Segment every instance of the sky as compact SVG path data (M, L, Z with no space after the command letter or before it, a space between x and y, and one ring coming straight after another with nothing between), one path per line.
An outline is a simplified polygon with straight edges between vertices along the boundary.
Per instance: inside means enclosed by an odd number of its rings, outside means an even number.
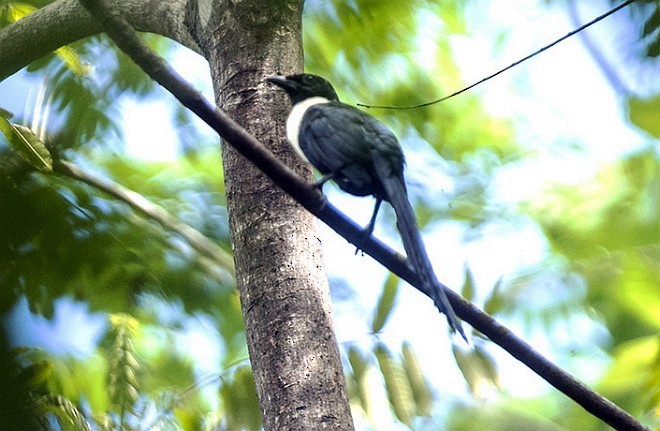
M527 143L533 156L516 165L506 167L496 177L495 191L503 202L515 203L537 196L551 183L574 184L589 181L600 166L644 145L645 138L630 128L625 121L625 110L611 84L592 58L579 37L573 38L473 90L482 96L485 106L493 115L512 119L518 141ZM436 388L457 399L467 397L465 383L450 355L451 341L446 334L446 323L427 299L405 284L401 286L396 309L382 333L375 337L370 334L365 310L374 310L386 273L369 257L354 254L355 248L326 227L320 226L327 272L332 276L341 277L348 272L357 295L350 301L336 301L334 305L338 338L343 346L359 343L368 346L380 339L396 349L404 339L411 342L429 379ZM466 82L474 82L555 40L575 28L561 2L527 1L514 2L499 0L490 2L473 2L469 12L470 34L452 39L459 66ZM512 277L519 268L530 267L548 257L548 247L538 227L530 220L522 218L514 225L489 226L491 231L475 240L467 239L465 229L458 224L447 224L426 230L424 236L432 261L443 263L437 270L441 281L452 287L462 286L466 264L474 273L481 295L485 295L500 277ZM176 134L164 119L172 117L172 109L158 97L148 101L121 100L127 151L130 156L152 160L173 160L176 155ZM50 350L85 352L103 325L93 317L86 334L66 335L65 328L81 327L80 320L91 319L85 307L66 301L57 301L55 323L39 317L29 318L24 302L13 311L26 325L15 341L19 344L28 342L31 334L37 333ZM516 321L504 322L551 359L556 359L563 348L578 343L582 346L601 341L603 330L597 323L582 317L557 328L551 343L540 329L529 328ZM501 350L488 349L497 358L504 390L515 396L534 396L549 391L549 386ZM208 66L204 58L185 50L178 50L171 60L180 74L203 90L208 99L212 99ZM369 199L352 197L329 190L330 201L362 224L368 221L374 203ZM617 19L613 17L598 24L588 32L615 62L619 61ZM20 75L0 84L0 106L19 112L25 108L11 101L25 100L26 86ZM206 337L204 321L187 328L195 346L210 346L208 350L197 350L196 354L212 370L221 353L209 343L199 342ZM596 379L608 360L601 356L596 367L585 368L578 358L570 364L586 380ZM590 19L610 8L608 1L593 1L579 12ZM375 233L397 249L401 248L391 229L378 225ZM408 167L422 164L434 155L421 149L418 153L408 156ZM568 152L565 143L578 142L585 147L582 152ZM505 30L511 32L505 41L493 41L493 35ZM422 180L421 188L434 186L438 178ZM200 121L200 128L212 135ZM142 134L149 129L148 139Z

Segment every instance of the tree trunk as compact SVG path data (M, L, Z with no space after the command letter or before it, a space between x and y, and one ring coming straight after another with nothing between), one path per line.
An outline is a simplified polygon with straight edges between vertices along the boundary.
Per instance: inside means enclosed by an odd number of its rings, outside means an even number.
M332 326L329 293L317 236L315 219L227 145L223 145L223 159L237 282L241 297L249 349L265 430L353 429L338 349ZM285 118L290 108L285 96L263 81L268 75L302 71L302 39L301 24L303 0L235 0L159 2L155 0L109 0L110 6L119 10L137 29L166 35L203 54L209 62L218 105L286 162L311 179L310 171L283 139ZM0 80L39 57L63 45L98 32L99 28L76 0L57 0L0 32Z
M353 429L337 343L332 326L329 291L322 261L315 219L228 145L223 144L222 149L230 224L238 288L240 293L249 351L265 430ZM277 73L289 73L302 70L302 39L301 34L302 0L267 0L233 1L217 2L212 13L191 9L190 14L196 15L198 23L209 22L195 36L209 62L218 105L286 162L311 179L309 168L298 158L283 138L285 118L290 108L285 96L264 81L267 76Z

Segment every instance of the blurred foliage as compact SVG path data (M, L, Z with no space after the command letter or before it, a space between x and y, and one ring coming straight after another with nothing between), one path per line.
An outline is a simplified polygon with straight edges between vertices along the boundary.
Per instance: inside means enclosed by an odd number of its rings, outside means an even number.
M542 225L553 248L570 259L570 269L584 276L588 289L587 301L598 311L617 344L653 331L660 331L660 298L652 287L660 278L660 158L655 148L649 149L624 157L614 165L606 166L582 187L555 186L531 203L531 210Z
M245 335L235 286L220 280L212 263L200 257L185 241L131 208L86 184L34 168L49 166L47 154L55 160L71 160L102 177L110 178L160 206L231 252L219 154L191 125L190 114L178 108L173 119L180 141L176 161L164 162L133 160L124 155L118 99L129 97L147 101L160 91L103 36L74 43L28 66L29 75L44 81L43 103L35 107L33 117L52 115L45 130L11 128L29 123L32 118L15 118L2 123L7 139L0 140L0 308L6 313L24 296L32 312L53 318L55 300L62 298L88 303L90 312L107 316L107 328L94 353L86 357L50 354L36 348L20 349L13 354L32 393L49 418L67 429L118 429L122 424L133 430L153 424L163 429L259 429L261 425L251 372L246 363ZM584 184L548 184L543 192L524 202L501 203L492 187L499 173L529 157L533 143L519 142L513 119L493 117L476 93L467 93L448 102L413 110L368 109L396 131L409 157L420 153L429 166L407 171L410 189L422 227L450 223L464 226L467 237L478 238L497 223L514 225L522 216L536 223L550 250L544 261L484 287L474 269L466 264L461 292L496 317L515 321L552 339L582 318L601 324L607 332L600 343L568 348L553 345L564 366L600 351L609 358L604 371L595 382L596 388L646 423L656 425L660 410L660 167L657 96L623 95L630 123L650 140L646 148L604 165ZM468 9L476 2L446 1L381 2L372 0L337 1L307 1L304 19L307 70L329 77L346 103L408 106L439 98L464 86L453 39L470 35ZM388 277L372 316L362 313L373 333L368 342L345 347L347 381L354 413L371 430L395 423L398 429L604 430L604 425L555 392L522 400L499 390L503 384L495 348L475 334L472 347L455 346L452 353L472 398L447 398L428 382L424 366L411 343L387 344L382 337L398 305L399 279ZM204 328L219 347L220 375L209 376L179 342L189 335L187 324L200 321L211 322ZM658 57L658 1L645 1L631 8L646 58ZM0 27L10 24L48 1L5 2L0 8ZM154 35L142 35L151 47L167 57L174 45ZM451 185L440 193L427 179L446 175ZM495 34L498 45L506 43L507 34ZM6 141L18 138L19 152Z
M628 107L627 105L630 122L635 125L655 138L660 138L660 121L657 120L660 118L660 96L656 96L647 99L638 97L631 97L627 99Z
M340 97L347 103L354 103L400 106L414 105L438 98L465 85L452 56L451 37L465 33L463 13L468 2L450 1L440 3L428 1L404 2L395 5L368 0L351 2L323 3L305 16L307 26L316 30L305 32L306 70L327 76L339 90ZM445 159L461 161L484 151L508 158L516 157L516 147L508 121L488 116L477 96L467 95L448 104L441 104L414 110L370 110L369 113L378 117L394 129L400 137L415 135L422 139Z
M387 403L394 417L411 428L416 418L430 416L432 409L434 397L430 384L425 377L414 352L409 343L403 343L401 347L401 353L394 353L384 344L378 341L367 351L363 351L353 346L349 347L347 351L348 362L350 366L348 384L349 394L353 402L353 408L354 414L359 414L368 423L375 428L384 420L379 415L383 408L383 403ZM378 395L385 391L386 399Z
M642 2L637 2L631 5L631 15L638 19L641 17L643 23L640 34L640 44L645 47L645 56L651 59L660 57L660 2L657 0L647 0Z
M107 334L107 342L101 345L104 355L96 355L83 361L70 357L53 357L38 349L14 349L14 357L22 366L19 377L27 383L32 403L44 430L50 429L55 422L61 429L86 430L98 429L103 430L178 429L184 424L184 429L201 429L202 416L210 407L200 394L201 385L216 382L218 376L190 385L193 379L191 359L177 356L168 343L157 346L160 351L157 357L151 357L149 350L154 350L153 340L146 339L143 332L145 328L137 319L122 313L109 316L110 328ZM158 366L167 370L168 383L150 381L150 375L140 369L154 367L154 360L165 360L167 364ZM149 364L141 364L149 358Z

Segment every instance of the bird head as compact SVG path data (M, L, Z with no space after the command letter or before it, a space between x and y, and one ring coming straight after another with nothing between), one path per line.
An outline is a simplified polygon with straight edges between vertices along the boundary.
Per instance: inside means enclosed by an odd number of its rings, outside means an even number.
M317 75L311 74L294 74L296 75L283 76L279 75L270 77L266 80L284 89L289 96L293 105L297 103L312 97L322 97L334 102L339 99L332 85L325 79Z

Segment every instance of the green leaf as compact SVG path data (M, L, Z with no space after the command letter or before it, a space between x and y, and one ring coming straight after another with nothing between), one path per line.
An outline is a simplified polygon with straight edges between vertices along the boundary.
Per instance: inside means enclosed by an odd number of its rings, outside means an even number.
M500 388L500 382L498 369L494 359L486 350L482 345L476 344L474 350L474 354L477 360L479 361L482 375L496 387Z
M491 292L484 305L484 311L489 314L492 315L496 314L502 308L505 303L505 298L501 291L502 282L502 278L499 278L492 289Z
M89 67L81 61L80 57L74 49L68 46L63 46L56 50L55 54L60 57L69 69L77 76L81 77L86 75L89 71Z
M11 146L31 165L39 171L48 173L52 172L53 160L49 150L45 145L33 131L27 127L11 123L3 116L0 117L0 130L5 136Z
M640 337L621 344L614 351L612 357L612 365L599 384L599 389L605 394L619 399L626 398L637 400L636 403L643 402L647 404L660 404L658 391L660 376L659 366L660 360L660 343L656 334L644 337Z
M641 36L644 37L650 36L653 33L660 27L660 8L656 8L651 15L646 21L643 26Z
M655 95L657 96L645 99L634 97L628 98L628 115L631 122L636 126L647 132L655 138L660 138L660 121L657 120L660 118L660 95Z
M453 346L453 352L456 362L468 385L471 393L479 398L485 396L490 389L494 387L499 387L499 377L495 363L492 357L481 347L477 346L473 350L466 351L456 346Z
M433 395L428 383L425 378L416 356L409 343L404 342L402 347L403 363L403 368L408 378L415 403L416 414L422 416L428 416L431 412L433 401Z
M462 296L469 301L473 301L475 294L475 283L473 275L471 271L466 264L464 274L464 280L463 285L461 291Z
M369 363L359 350L352 346L348 350L348 359L351 366L353 382L357 390L357 395L360 405L368 418L371 416L372 407L371 396L372 392L369 387L367 379L367 373L370 367Z
M108 316L114 332L113 344L110 351L109 372L109 397L118 411L131 411L139 395L140 385L138 378L140 367L134 347L135 336L139 331L139 322L129 315L121 313Z
M371 324L372 332L375 333L379 332L384 326L392 311L399 285L399 279L395 274L390 274L387 279L383 287L383 291L379 299L375 313Z
M13 116L13 113L10 112L2 108L0 108L0 117L2 117L8 120L9 118L10 120Z
M11 23L15 22L23 18L36 10L34 6L24 3L16 2L9 2L5 7L4 5L5 11L4 12L8 22Z
M413 407L414 401L411 388L410 383L401 366L396 362L391 353L383 344L379 344L375 349L375 353L386 387L389 399L396 417L405 424L410 425L413 417Z

